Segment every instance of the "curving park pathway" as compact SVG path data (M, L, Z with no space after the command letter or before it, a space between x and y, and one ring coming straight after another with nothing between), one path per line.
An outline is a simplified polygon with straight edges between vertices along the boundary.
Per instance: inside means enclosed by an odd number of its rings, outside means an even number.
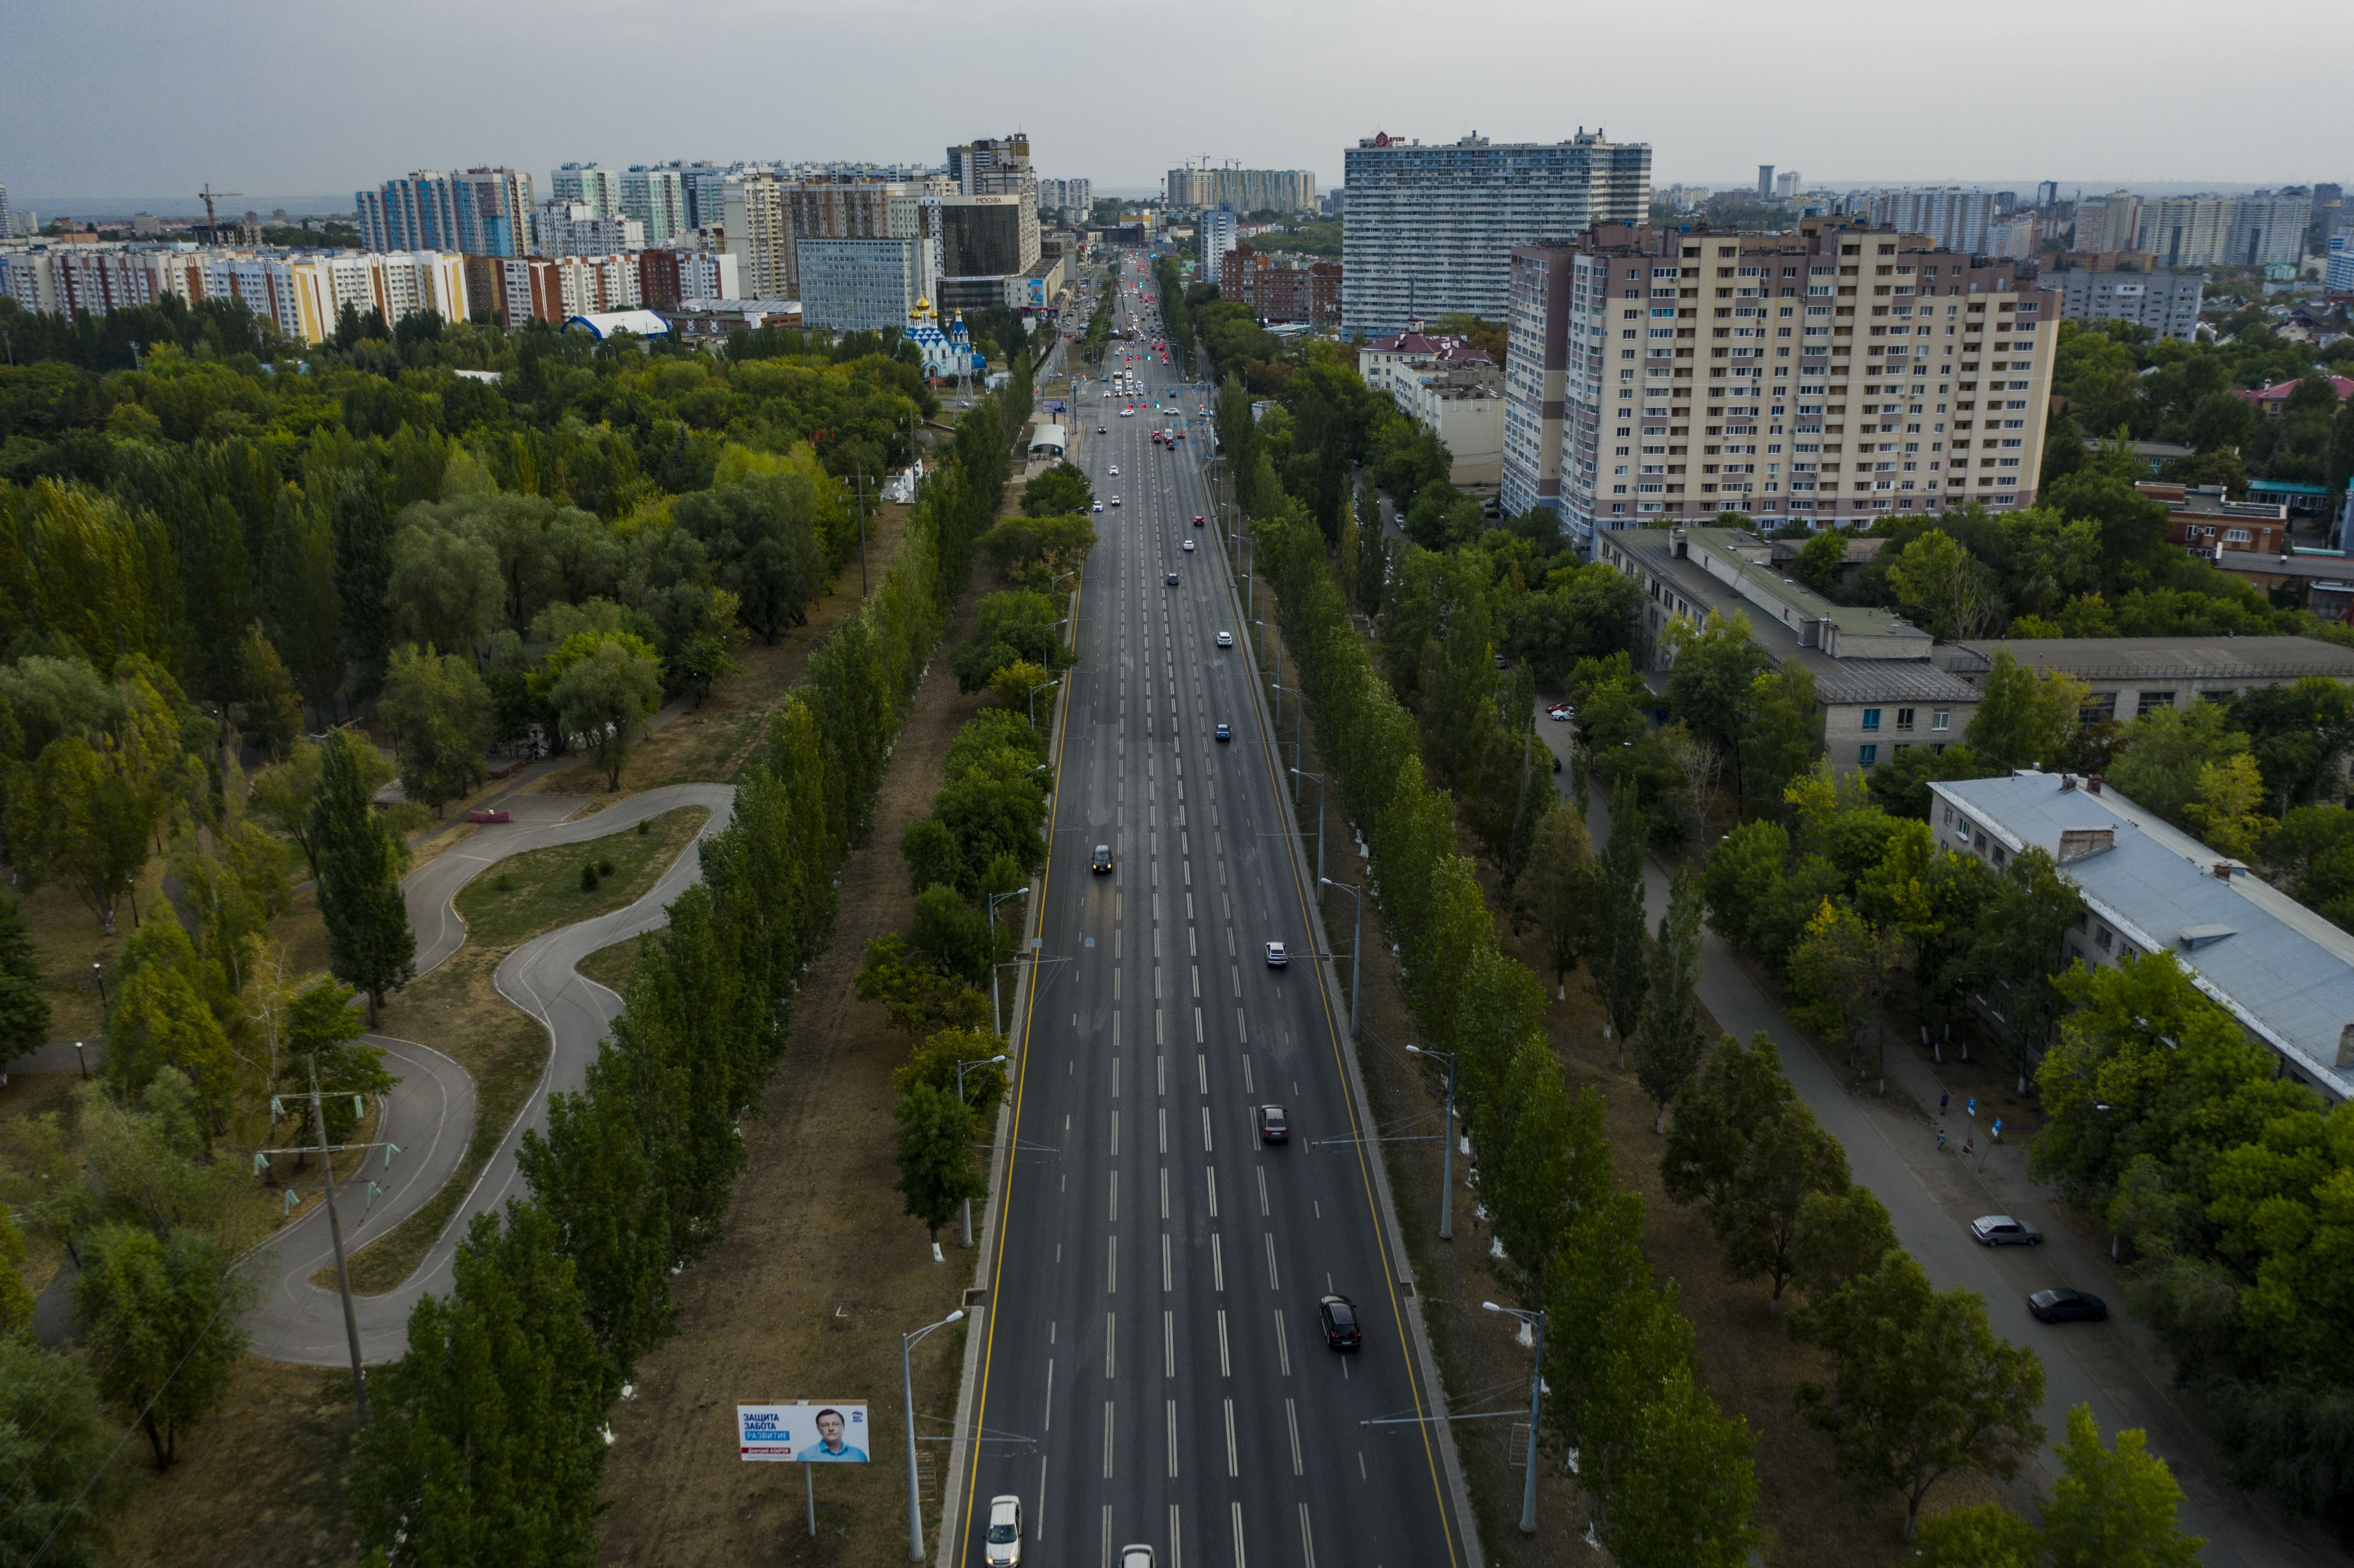
M497 863L522 853L607 837L679 807L702 806L712 813L696 838L646 894L626 907L544 934L511 952L493 974L498 992L542 1023L551 1038L550 1058L532 1094L461 1205L410 1277L388 1294L355 1298L363 1357L370 1364L391 1361L404 1352L409 1311L423 1295L450 1289L453 1251L475 1214L495 1210L522 1191L515 1157L525 1129L544 1129L548 1094L577 1090L622 1001L616 993L577 974L575 966L592 952L664 925L667 905L700 876L700 844L731 820L735 789L728 785L690 784L651 789L576 820L579 797L516 794L499 803L514 814L514 823L483 829L410 874L403 888L422 975L461 948L467 931L452 903L459 889ZM450 1057L413 1042L370 1035L401 1081L391 1093L378 1135L402 1148L388 1171L378 1156L337 1185L336 1197L347 1253L383 1234L430 1202L453 1178L473 1137L476 1102L472 1078ZM337 1294L310 1284L310 1275L334 1261L324 1207L313 1185L302 1215L251 1255L261 1297L246 1319L253 1353L276 1361L324 1366L345 1364L349 1351ZM363 1209L370 1180L385 1189Z

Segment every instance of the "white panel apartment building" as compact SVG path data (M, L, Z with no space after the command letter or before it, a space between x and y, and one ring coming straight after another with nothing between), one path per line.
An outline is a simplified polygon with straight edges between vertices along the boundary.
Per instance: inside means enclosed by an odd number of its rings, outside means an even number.
M620 215L625 209L621 176L618 172L594 164L568 163L558 166L551 175L550 196L557 204L587 206L589 218Z
M1406 330L1412 321L1467 311L1495 321L1506 317L1512 247L1575 236L1596 223L1641 223L1648 216L1651 152L1648 143L1614 143L1582 130L1574 139L1553 143L1494 143L1473 133L1453 143L1429 144L1378 133L1346 150L1342 315L1345 329L1380 337Z
M428 309L451 321L464 321L470 313L463 257L452 252L328 252L201 250L171 247L106 248L74 246L0 254L0 294L16 299L27 309L56 313L91 313L154 303L169 294L192 303L210 299L238 299L298 342L316 344L334 331L343 305L381 312L387 323Z
M1869 218L1874 227L1890 227L1902 233L1926 235L1943 248L1967 254L1986 252L1988 229L1994 219L1994 193L1954 188L1897 190L1873 195L1869 203Z
M1233 208L1221 207L1204 210L1197 224L1201 266L1204 279L1214 285L1222 281L1225 259L1240 242L1240 224Z

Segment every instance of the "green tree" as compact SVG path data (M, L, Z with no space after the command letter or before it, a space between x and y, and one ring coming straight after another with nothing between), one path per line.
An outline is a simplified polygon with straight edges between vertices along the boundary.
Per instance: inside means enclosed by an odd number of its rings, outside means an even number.
M908 1062L894 1071L893 1085L903 1095L920 1084L954 1094L958 1091L957 1065L965 1064L961 1097L977 1118L983 1121L994 1115L1007 1089L1006 1070L990 1060L1003 1054L1004 1041L990 1032L951 1027L933 1033L917 1047Z
M565 658L561 671L549 682L546 694L569 743L581 747L608 777L610 791L618 792L620 774L638 733L660 707L660 664L652 649L630 633L583 634L572 638L550 658L550 666Z
M1759 674L1753 680L1737 747L1744 809L1755 815L1780 815L1788 784L1810 772L1819 749L1820 721L1812 672L1794 660L1777 671Z
M2044 1435L2034 1413L2042 1402L2044 1379L2040 1358L1994 1334L1982 1298L1967 1289L1935 1290L1910 1255L1893 1250L1871 1275L1857 1277L1810 1310L1808 1330L1833 1361L1833 1383L1802 1383L1796 1399L1808 1422L1831 1436L1836 1470L1861 1496L1895 1494L1906 1502L1905 1536L1910 1539L1925 1499L1938 1481L1958 1471L1978 1471L2008 1480Z
M593 1559L607 1410L618 1393L618 1374L593 1338L573 1266L563 1255L556 1224L537 1205L510 1204L504 1214L477 1214L454 1256L452 1292L421 1298L410 1314L406 1354L374 1378L374 1418L363 1435L352 1489L352 1509L366 1546L418 1562L577 1563Z
M398 883L408 855L374 809L370 781L380 774L381 763L363 737L346 729L334 732L322 744L320 782L313 802L309 831L319 871L319 904L328 935L330 969L337 977L367 994L369 1023L375 1024L386 993L414 978L415 942Z
M924 1038L945 1027L979 1029L989 1026L990 996L962 979L944 974L927 953L917 952L903 936L895 932L867 941L864 964L854 981L859 997L885 1004L893 1026Z
M1635 1046L1638 1081L1656 1105L1655 1134L1664 1134L1668 1107L1692 1078L1708 1044L1697 996L1702 954L1702 885L1699 874L1685 867L1671 881L1669 906L1660 921L1653 951L1650 983L1640 1016Z
M2162 705L2137 717L2125 727L2119 752L2107 769L2109 780L2117 790L2180 828L2192 829L2191 807L2199 800L2201 770L2210 765L2226 761L2248 750L2249 736L2232 726L2232 705L2195 701L2186 709Z
M164 1067L176 1068L196 1086L209 1118L217 1120L229 1109L236 1063L229 1038L207 1000L207 978L186 931L176 920L164 919L144 924L124 946L108 1010L108 1075L127 1098L135 1101Z
M1676 640L1666 694L1670 715L1686 721L1696 737L1723 754L1737 756L1752 685L1769 665L1766 654L1754 640L1753 627L1744 613L1737 610L1730 619L1712 611L1703 625ZM1670 629L1681 630L1686 622Z
M2034 1525L1996 1503L1966 1506L1921 1520L1903 1562L1905 1568L2043 1568L2043 1537Z
M1645 929L1644 845L1645 816L1633 788L1614 792L1612 830L1597 866L1592 986L1605 1008L1606 1026L1617 1032L1619 1065L1624 1066L1628 1035L1637 1027L1651 979L1649 933Z
M350 1006L355 996L351 988L322 976L288 997L280 1020L282 1054L278 1064L277 1083L288 1095L283 1107L304 1138L311 1132L308 1094L314 1086L323 1093L322 1107L330 1142L346 1142L355 1132L360 1115L353 1097L387 1094L398 1081L384 1068L382 1048L365 1043L359 1014Z
M5 1208L0 1208L0 1342L30 1327L34 1308L34 1298L18 1272L28 1253L25 1239L15 1220Z
M1810 535L1802 546L1792 567L1793 575L1818 592L1829 597L1836 591L1845 558L1848 537L1842 531L1833 528Z
M1778 1054L1769 1036L1760 1030L1746 1045L1729 1033L1723 1034L1695 1078L1674 1103L1672 1119L1661 1157L1661 1175L1669 1198L1681 1205L1703 1200L1712 1206L1731 1193L1747 1160L1750 1145L1757 1131L1795 1100L1795 1092L1780 1067Z
M735 594L744 624L772 646L785 628L806 623L806 607L824 590L827 566L815 530L820 500L811 477L797 471L759 476L682 495L671 503L676 524L705 546L716 585Z
M270 758L281 758L302 731L302 708L290 674L258 622L248 625L237 655L237 701L241 715L240 732L245 742Z
M1862 918L1852 906L1825 899L1807 926L1805 937L1790 953L1789 969L1794 993L1801 1004L1791 1011L1794 1021L1819 1033L1828 1044L1847 1048L1850 1064L1857 1060L1862 1032L1878 1019L1878 998L1893 959L1889 934ZM1879 1030L1882 1050L1884 1087L1884 1030Z
M973 1145L979 1131L979 1117L950 1090L918 1083L903 1094L894 1114L899 1122L896 1190L903 1196L907 1214L926 1224L928 1236L936 1241L938 1228L953 1218L963 1201L986 1195L986 1180L973 1169Z
M2181 1532L2175 1515L2184 1494L2163 1459L2147 1450L2146 1434L2137 1428L2118 1431L2114 1449L2105 1446L2089 1407L2080 1404L2070 1407L2065 1437L2056 1447L2062 1467L2044 1511L2044 1543L2056 1568L2190 1568L2205 1541Z
M1557 997L1564 995L1566 976L1585 956L1593 940L1595 928L1594 889L1596 870L1585 825L1575 810L1556 807L1539 819L1530 856L1511 888L1512 914L1536 928L1556 979Z
M48 881L67 885L99 920L106 936L115 935L115 907L132 891L150 853L150 832L156 814L122 771L108 767L90 743L76 734L53 739L7 788L7 840L11 859L27 892Z
M1624 1460L1611 1470L1612 1483L1602 1498L1601 1538L1621 1568L1739 1568L1762 1549L1765 1537L1748 1523L1757 1488L1752 1458L1752 1436L1743 1416L1725 1417L1695 1382L1691 1367L1674 1371L1638 1411Z
M31 1564L35 1560L72 1568L94 1568L106 1541L105 1521L125 1500L129 1477L112 1462L118 1436L85 1362L45 1351L27 1334L0 1331L0 1473L10 1478L5 1508L0 1508L0 1562Z
M408 797L440 814L451 800L461 798L485 775L484 751L490 740L493 715L491 694L471 660L407 644L393 651L378 712L395 734L400 781Z
M1983 684L1979 703L1965 735L1968 747L1981 759L2001 768L2058 766L2068 755L2076 736L2082 710L2090 695L2089 684L2055 670L2038 671L2019 662L2008 649L1998 649Z
M42 990L41 962L32 944L18 897L0 891L0 1061L25 1054L47 1042L51 1011Z
M392 539L386 602L394 640L462 652L471 657L498 618L508 596L494 546L475 534L446 527L421 508L404 515Z
M175 1461L177 1437L217 1410L248 1341L239 1316L254 1297L253 1286L232 1269L229 1256L217 1243L192 1230L176 1228L162 1238L146 1229L117 1224L97 1230L83 1243L84 1266L73 1281L77 1317L104 1397L148 1436L158 1472Z
M1903 606L1916 612L1932 635L1943 640L1967 639L1987 635L2003 625L2004 614L1994 574L1943 529L1932 528L1908 543L1887 567L1888 582Z
M1524 1299L1543 1299L1549 1270L1576 1215L1604 1199L1609 1188L1608 1152L1602 1130L1604 1110L1599 1097L1589 1087L1574 1101L1567 1092L1558 1061L1542 1034L1531 1034L1514 1051L1495 1104L1475 1106L1476 1120L1483 1125L1480 1191Z
M1850 1181L1843 1150L1838 1140L1821 1128L1809 1108L1793 1099L1753 1132L1744 1158L1723 1193L1711 1203L1710 1218L1723 1250L1727 1275L1737 1281L1764 1277L1770 1283L1769 1311L1778 1314L1784 1287L1798 1268L1797 1243L1803 1207L1810 1197L1844 1192Z
M2327 677L2307 676L2287 684L2274 684L2244 692L2231 705L2231 726L2248 734L2250 749L2259 766L2273 812L2279 816L2315 800L2331 799L2338 791L2344 755L2354 743L2354 692Z
M1790 1248L1794 1281L1810 1300L1826 1300L1854 1278L1875 1273L1886 1253L1899 1245L1887 1210L1868 1188L1851 1183L1843 1193L1826 1189L1807 1192L1799 1206Z

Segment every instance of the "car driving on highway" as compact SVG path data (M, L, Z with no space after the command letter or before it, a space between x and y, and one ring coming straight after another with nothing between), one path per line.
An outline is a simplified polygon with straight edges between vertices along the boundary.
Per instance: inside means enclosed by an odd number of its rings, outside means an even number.
M2002 1214L1980 1216L1972 1222L1970 1228L1974 1239L1985 1245L2039 1245L2042 1238L2039 1229L2032 1224Z
M1265 944L1266 951L1266 960L1268 967L1288 967L1288 949L1286 944L1280 941L1268 941Z
M1021 1542L1023 1531L1023 1514L1019 1498L1011 1494L1002 1494L991 1499L989 1505L983 1561L987 1568L1017 1568L1021 1559Z
M1352 1351L1359 1348L1362 1342L1362 1332L1353 1301L1344 1296L1328 1295L1320 1298L1320 1318L1329 1348L1338 1351Z

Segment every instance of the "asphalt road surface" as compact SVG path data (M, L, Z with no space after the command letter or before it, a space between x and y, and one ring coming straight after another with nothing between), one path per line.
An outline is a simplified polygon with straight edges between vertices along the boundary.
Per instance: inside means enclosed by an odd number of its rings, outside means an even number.
M1227 573L1209 529L1192 440L1173 454L1150 444L1180 374L1140 344L1114 343L1150 388L1130 419L1093 382L1079 399L1077 457L1106 505L1080 596L1049 862L1029 930L1040 937L1012 1100L1012 1142L989 1234L968 1471L950 1477L958 1504L943 1561L979 1563L990 1497L1018 1494L1025 1510L1025 1562L1109 1564L1125 1543L1150 1542L1162 1567L1433 1568L1471 1563L1438 1429L1423 1348L1370 1147L1347 1140L1369 1136L1352 1086L1345 1028L1310 920L1314 892L1278 790L1285 772L1254 689ZM1361 1351L1327 1349L1317 1308L1328 1292L1354 1298L1364 1323ZM1288 1145L1262 1144L1253 1117L1262 1104L1284 1105L1294 1127ZM1334 893L1332 928L1347 938L1350 901ZM1111 846L1114 871L1089 872L1095 845ZM1189 388L1181 400L1190 428L1206 397ZM1288 968L1266 963L1268 940L1288 944Z
M608 836L680 806L704 806L713 813L694 842L640 899L619 910L545 934L510 953L493 975L498 991L549 1030L551 1058L532 1095L458 1210L409 1278L390 1293L355 1299L363 1360L380 1364L404 1353L408 1314L422 1295L450 1289L451 1256L473 1217L523 1193L514 1160L525 1129L545 1128L547 1095L577 1090L621 1001L618 994L575 973L574 966L589 953L665 924L667 905L699 876L701 839L725 827L732 816L732 785L675 785L633 796L585 818L567 820L583 803L576 797L517 795L501 803L516 812L516 822L484 828L412 873L402 885L423 974L460 949L466 931L451 903L460 888L500 861L520 853ZM387 1049L387 1066L399 1075L377 1136L401 1147L388 1171L376 1157L338 1184L336 1198L347 1254L391 1229L433 1198L453 1176L472 1137L476 1092L471 1077L449 1057L412 1043L370 1037ZM347 1365L348 1343L337 1293L310 1284L310 1275L334 1262L325 1211L314 1174L303 1187L305 1213L250 1256L261 1297L245 1319L254 1353L275 1361L313 1365ZM385 1190L369 1203L366 1188L371 1180Z

